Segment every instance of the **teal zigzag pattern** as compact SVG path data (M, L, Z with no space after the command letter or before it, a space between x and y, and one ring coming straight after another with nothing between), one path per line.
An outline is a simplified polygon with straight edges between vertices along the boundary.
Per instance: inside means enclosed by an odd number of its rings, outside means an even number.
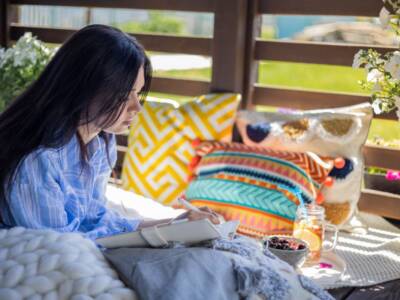
M269 189L262 187L249 184L243 182L233 181L216 178L207 178L193 181L189 186L185 195L188 200L206 200L229 204L251 208L280 216L287 219L294 220L297 207L293 202L286 198L283 194L278 191Z

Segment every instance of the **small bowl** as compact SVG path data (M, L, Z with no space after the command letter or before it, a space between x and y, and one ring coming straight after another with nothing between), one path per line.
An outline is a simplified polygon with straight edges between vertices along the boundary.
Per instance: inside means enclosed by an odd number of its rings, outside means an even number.
M264 240L264 244L267 249L272 253L282 260L286 262L292 266L296 269L300 268L305 262L309 252L309 248L307 243L303 240L292 237L280 236L270 236ZM304 246L304 249L290 250L278 249L271 247L271 239L277 238L280 240L284 239L290 243L291 241Z

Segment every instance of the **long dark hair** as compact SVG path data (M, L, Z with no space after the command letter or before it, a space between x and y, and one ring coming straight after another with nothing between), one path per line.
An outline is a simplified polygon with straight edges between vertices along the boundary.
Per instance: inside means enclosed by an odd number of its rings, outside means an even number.
M106 128L114 123L122 112L138 74L140 67L144 66L145 84L141 92L141 102L145 99L150 86L152 72L150 62L144 51L143 47L132 37L115 28L103 25L90 25L83 28L70 37L58 51L38 79L9 106L0 116L0 199L8 208L7 199L8 190L20 164L28 154L39 148L56 148L61 147L68 143L77 132L78 127L95 121L100 128ZM87 149L80 138L81 153L87 153ZM101 136L107 141L107 134L101 132Z

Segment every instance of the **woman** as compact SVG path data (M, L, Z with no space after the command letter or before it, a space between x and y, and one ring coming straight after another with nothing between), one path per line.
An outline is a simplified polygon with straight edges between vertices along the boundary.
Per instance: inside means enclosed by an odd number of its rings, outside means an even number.
M133 38L117 29L102 25L90 25L77 32L60 48L41 76L0 115L0 214L4 226L22 226L30 228L50 228L62 232L78 231L93 239L126 231L134 231L140 228L153 225L170 220L144 221L123 218L105 208L105 191L112 167L116 161L116 148L115 135L126 131L134 117L139 112L150 86L151 76L151 65L140 44ZM193 219L209 218L213 223L218 223L216 216L206 207L200 212L191 211L179 217Z

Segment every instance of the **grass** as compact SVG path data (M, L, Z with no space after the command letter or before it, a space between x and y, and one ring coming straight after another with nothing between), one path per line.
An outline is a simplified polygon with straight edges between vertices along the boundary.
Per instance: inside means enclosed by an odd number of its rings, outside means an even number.
M385 141L389 141L400 140L400 122L398 121L382 120L378 120L374 119L372 122L371 127L369 133L369 139L371 140L375 137L379 137L385 140Z
M304 89L333 92L339 92L369 94L361 88L357 82L365 78L365 71L360 69L356 70L349 67L308 64L283 62L262 61L259 65L259 83L272 86ZM369 135L370 140L376 135L388 141L400 139L400 122L384 120L373 120ZM203 68L201 69L158 71L154 72L156 76L163 76L177 78L204 80L210 81L211 77L211 68ZM179 102L187 102L191 97L186 97L156 93L151 93L151 95L162 97L166 97L177 100Z
M185 103L191 100L194 97L176 95L172 94L158 93L154 92L150 92L149 95L150 96L159 98L170 99L174 100L180 103L181 104Z
M335 66L295 63L266 61L259 64L259 83L268 85L315 90L330 91L336 91L354 93L365 93L357 83L360 80L364 79L365 75L364 70L356 70L349 67ZM211 68L203 68L201 69L158 71L154 72L156 76L165 76L177 78L185 78L207 80L211 79Z
M207 81L211 80L211 68L203 68L199 69L179 70L159 71L155 71L154 74L155 76L159 76L177 78L194 79L203 80L207 80Z
M330 91L334 92L336 91L352 93L365 93L357 83L360 80L364 79L365 75L363 70L358 70L348 67L298 63L278 62L267 61L259 63L259 83L270 85L315 90Z

